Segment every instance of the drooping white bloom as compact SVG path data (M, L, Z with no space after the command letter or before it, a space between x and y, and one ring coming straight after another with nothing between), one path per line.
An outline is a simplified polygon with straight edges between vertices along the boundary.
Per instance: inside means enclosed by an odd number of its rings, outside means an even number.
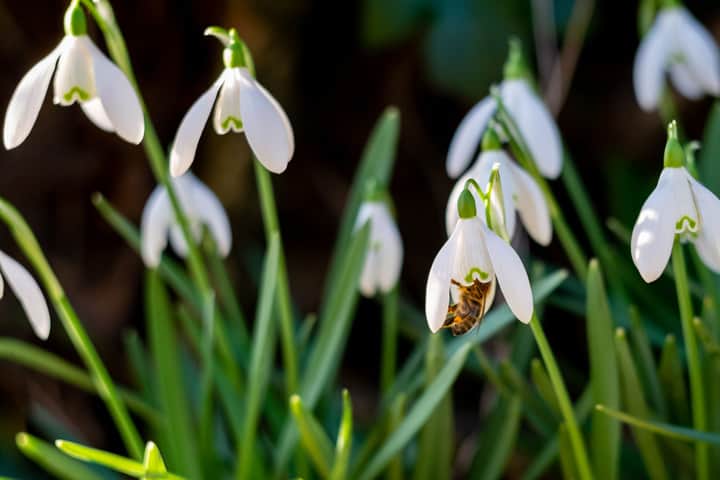
M212 191L191 173L171 179L181 206L190 223L190 228L196 241L200 242L204 225L208 229L222 257L229 255L232 243L232 234L228 217L220 201ZM173 250L179 255L185 257L188 252L188 247L174 213L170 199L165 188L159 185L152 193L147 202L143 211L141 223L141 254L146 267L153 268L158 265L169 238Z
M88 36L67 34L53 51L30 69L17 86L6 111L3 135L5 149L16 148L27 138L35 122L54 72L54 103L63 106L69 106L77 101L89 119L100 128L109 132L114 132L123 139L134 144L140 143L144 134L144 119L141 105L134 89L122 71L98 49Z
M492 282L488 298L485 304L485 311L489 309L495 294L496 279L508 305L515 316L524 323L529 323L534 312L532 293L527 273L520 258L511 246L492 231L477 217L459 219L452 233L433 261L427 282L425 311L429 327L433 333L438 331L445 323L450 298L454 304L458 301L458 287L452 284L452 280L468 286L476 279L484 283Z
M649 283L657 279L664 271L671 254L676 235L680 235L680 240L692 242L703 262L715 272L720 272L720 200L709 190L693 178L684 167L665 167L662 172L656 187L644 203L632 232L631 245L632 258L643 279Z
M279 103L255 80L247 69L242 67L226 67L216 82L194 103L181 122L170 154L170 171L173 176L182 175L191 165L194 159L199 139L206 124L214 104L213 125L215 132L222 135L232 131L238 133L244 131L252 151L265 168L274 173L281 173L286 169L294 151L294 138L292 128L286 115Z
M43 340L47 339L49 335L51 326L49 310L44 296L41 289L30 273L19 263L1 251L0 252L0 287L0 299L4 293L4 282L6 281L18 299L36 335Z
M505 209L505 226L510 237L514 234L516 223L516 210L529 234L536 242L544 246L548 245L552 238L552 224L546 200L535 180L523 169L519 165L515 164L503 150L485 150L479 155L475 164L458 180L450 194L446 210L446 228L448 236L452 233L459 218L457 208L458 199L468 180L472 178L482 187L488 184L494 165L497 164L502 182L503 202ZM482 203L475 190L470 190L478 204Z
M362 228L366 223L370 222L369 245L360 279L360 291L366 297L372 297L378 292L387 293L397 284L401 270L403 258L403 246L399 231L387 204L383 201L366 201L360 207L355 225L356 230Z
M720 96L720 53L716 44L709 32L684 8L680 6L664 8L659 12L652 26L643 39L636 54L633 74L636 97L641 108L648 111L656 109L664 86L665 73L669 72L671 82L682 95L690 99L697 99L706 94Z
M502 102L516 124L541 174L548 178L557 178L561 172L563 159L562 144L558 128L551 113L524 78L512 78L503 81L498 88ZM488 96L475 105L462 120L452 139L447 157L446 168L450 178L456 178L465 170L472 160L490 120L497 108L497 103L494 97Z

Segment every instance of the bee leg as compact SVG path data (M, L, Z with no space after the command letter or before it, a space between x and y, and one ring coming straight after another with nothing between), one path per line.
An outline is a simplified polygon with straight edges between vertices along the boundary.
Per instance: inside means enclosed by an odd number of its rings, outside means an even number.
M450 281L452 285L454 285L458 287L463 287L463 285L454 279L451 279Z
M455 314L457 307L456 305L450 305L447 312L445 321L443 324L443 328L447 328L448 327L454 323L455 315Z

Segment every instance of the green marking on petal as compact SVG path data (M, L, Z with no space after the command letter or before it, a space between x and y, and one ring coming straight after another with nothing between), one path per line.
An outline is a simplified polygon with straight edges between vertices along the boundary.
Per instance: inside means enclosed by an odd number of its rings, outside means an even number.
M232 123L232 129L236 131L242 131L243 127L242 121L236 117L232 116L227 116L221 124L223 130L230 130Z
M681 233L685 231L696 232L697 230L697 222L693 219L686 215L684 215L676 222L675 227L676 232Z
M477 274L480 279L480 280L484 281L488 280L489 276L489 274L476 267L472 267L464 279L466 283L472 283L474 278L474 275Z
M70 90L63 95L63 99L67 102L72 102L74 97L75 98L81 101L88 101L91 97L89 93L81 88L77 86L73 86Z

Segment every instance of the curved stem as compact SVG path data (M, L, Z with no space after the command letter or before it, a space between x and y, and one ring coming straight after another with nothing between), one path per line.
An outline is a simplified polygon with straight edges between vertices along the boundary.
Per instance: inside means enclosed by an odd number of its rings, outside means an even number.
M676 239L673 246L672 259L677 294L688 365L690 383L693 425L696 430L707 431L707 422L702 367L698 346L693 327L693 314L686 267L684 256L681 243ZM697 441L695 448L697 471L697 479L704 480L709 480L709 452L708 445Z
M591 480L593 477L584 441L576 420L571 402L560 371L550 346L545 335L537 315L533 314L530 324L531 328L557 398L563 419L567 429L578 470L581 479L586 480Z
M63 290L31 230L17 210L0 197L0 217L9 227L16 241L35 268L74 347L90 371L97 392L104 401L120 433L128 452L133 458L141 460L143 456L144 446L138 431L133 422L125 405L120 398L119 392L78 317Z

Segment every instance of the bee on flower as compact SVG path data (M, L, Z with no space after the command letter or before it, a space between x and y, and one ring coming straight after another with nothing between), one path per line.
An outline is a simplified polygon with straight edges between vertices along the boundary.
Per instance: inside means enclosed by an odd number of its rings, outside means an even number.
M675 241L689 242L693 244L700 258L711 270L720 273L720 201L710 190L694 179L685 167L685 153L678 139L676 122L672 121L668 128L668 138L664 155L664 166L656 187L644 203L632 232L631 243L632 258L643 279L649 283L655 281L664 271L670 258Z
M180 176L192 165L200 137L214 106L213 127L217 134L223 135L229 132L244 133L252 152L266 169L274 173L281 173L286 169L294 151L294 137L291 125L284 111L277 101L253 78L252 62L246 47L233 28L227 32L217 27L211 27L206 30L206 35L213 35L219 38L225 46L223 56L225 68L218 79L214 83L191 107L184 117L178 129L170 154L170 171L173 176Z
M529 74L523 58L520 44L516 39L510 42L510 51L505 69L503 82L499 85L498 92L504 106L515 122L541 174L549 179L557 178L562 170L563 153L561 139L558 128L550 111L534 91L529 79ZM465 116L458 127L451 141L447 157L446 166L448 174L451 178L457 178L469 165L488 125L498 108L498 102L494 96L488 96L476 104Z
M478 325L492 304L498 284L511 311L522 323L530 323L534 310L532 294L528 276L521 259L509 243L504 217L503 196L498 164L495 164L488 192L481 195L484 207L485 222L478 217L475 198L467 186L473 184L478 191L477 183L469 182L458 197L457 208L459 217L450 236L436 256L431 266L427 282L425 311L429 328L434 333L443 327L451 329L455 335L465 333Z
M720 52L712 36L692 15L687 9L675 2L667 2L673 5L663 7L657 15L651 27L644 37L637 51L634 64L633 75L635 93L639 104L646 111L656 110L665 84L665 74L669 74L670 81L680 94L689 99L698 99L707 94L715 96L720 95Z
M203 227L206 226L220 254L225 257L229 254L232 244L232 234L229 219L220 201L214 193L192 173L189 172L181 176L172 178L173 186L183 211L188 218L190 230L196 242L202 239ZM141 221L141 255L145 264L149 268L157 267L169 239L172 248L178 255L185 257L188 253L188 247L179 224L176 219L169 195L163 185L158 185L149 197L144 208Z
M69 106L77 102L88 118L102 130L113 132L130 143L137 144L142 141L145 127L142 107L133 86L123 72L101 52L87 34L86 16L78 0L73 0L65 15L65 36L54 50L31 68L16 87L6 111L3 134L4 147L9 150L18 146L26 139L35 123L51 80L54 73L54 88L53 103L62 106Z

